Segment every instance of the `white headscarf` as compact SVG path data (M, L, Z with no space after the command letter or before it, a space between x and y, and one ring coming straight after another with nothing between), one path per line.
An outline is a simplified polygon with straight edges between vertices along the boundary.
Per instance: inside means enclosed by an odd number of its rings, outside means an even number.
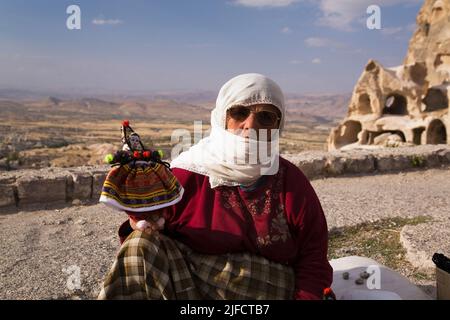
M171 162L171 166L184 169L208 176L212 188L223 185L229 186L246 185L252 185L262 174L275 174L278 168L278 139L273 139L269 147L270 152L267 161L261 162L256 153L251 150L259 150L248 146L255 146L259 141L252 139L245 139L226 130L226 111L236 105L247 106L259 104L270 104L278 108L281 114L280 125L280 133L284 126L285 114L284 96L279 86L272 80L260 74L252 73L240 75L231 79L221 88L216 101L216 105L211 114L211 134L189 149L181 154ZM248 159L258 159L250 165Z

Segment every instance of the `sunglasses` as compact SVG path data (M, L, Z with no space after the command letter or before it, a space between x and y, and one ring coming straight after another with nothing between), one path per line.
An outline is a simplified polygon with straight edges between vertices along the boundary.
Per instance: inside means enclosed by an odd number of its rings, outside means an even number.
M282 118L275 112L266 110L258 111L252 111L249 107L243 106L237 106L229 109L229 114L232 119L241 122L245 121L249 117L251 113L254 113L257 121L261 125L265 127L271 127L275 125Z

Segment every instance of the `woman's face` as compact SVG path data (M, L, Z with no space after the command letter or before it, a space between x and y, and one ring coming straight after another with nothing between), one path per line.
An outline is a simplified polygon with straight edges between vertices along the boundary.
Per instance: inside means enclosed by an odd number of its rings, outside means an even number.
M259 140L259 129L266 129L268 132L268 139L270 142L271 129L278 129L280 125L281 114L278 108L270 104L256 104L248 107L251 111L248 117L238 116L240 117L233 116L233 108L228 110L227 109L226 125L226 129L229 131L244 137L249 137L250 133L250 129L255 130ZM255 114L262 111L267 111L270 113L267 115L276 114L276 121L269 125L265 123L264 113L260 115ZM269 123L272 121L268 121Z

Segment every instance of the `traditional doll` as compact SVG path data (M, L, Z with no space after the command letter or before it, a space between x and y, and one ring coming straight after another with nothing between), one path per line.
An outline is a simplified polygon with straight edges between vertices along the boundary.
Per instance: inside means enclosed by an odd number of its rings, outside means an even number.
M153 221L161 228L164 223L164 218L163 213L165 208L174 204L180 201L184 190L175 177L171 172L169 164L161 160L162 153L159 151L146 149L141 140L139 135L133 131L129 124L129 121L123 121L121 129L122 133L122 141L123 145L121 150L117 151L114 155L110 154L105 157L105 162L111 164L112 168L108 174L103 186L101 196L99 201L119 210L125 211L136 224L139 229L144 230L150 226L149 221Z

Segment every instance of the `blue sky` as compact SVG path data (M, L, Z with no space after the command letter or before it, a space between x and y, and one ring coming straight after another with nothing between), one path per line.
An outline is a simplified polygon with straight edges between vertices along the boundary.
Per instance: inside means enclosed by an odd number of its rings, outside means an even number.
M218 90L225 81L239 73L254 72L266 74L279 83L287 93L332 93L351 92L365 65L371 57L389 67L401 64L406 54L409 40L415 28L415 18L423 2L416 0L159 0L152 1L136 0L33 0L0 0L0 88L11 88L68 92L79 90L103 93L138 93L168 91ZM381 7L381 30L366 29L367 8L372 3ZM71 3L81 7L81 30L68 30L66 9Z

